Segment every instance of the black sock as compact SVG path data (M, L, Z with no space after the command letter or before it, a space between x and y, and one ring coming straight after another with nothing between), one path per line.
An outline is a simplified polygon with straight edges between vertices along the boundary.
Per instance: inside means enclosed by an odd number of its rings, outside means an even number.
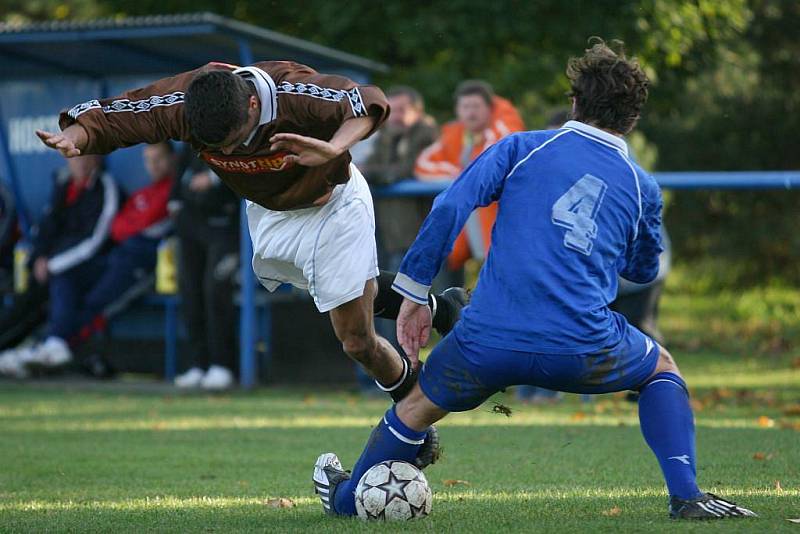
M418 377L416 372L412 367L409 360L404 356L401 355L404 365L403 372L396 382L390 385L384 385L377 381L375 382L381 390L388 393L394 402L398 402L408 395L416 382Z
M375 317L396 320L399 313L400 307L404 299L402 295L392 289L392 285L396 275L396 273L381 270L379 276L377 277L378 291L373 303L374 309L373 313ZM429 305L434 313L434 327L436 324L436 307L434 304L434 297L429 294Z
M437 296L431 295L428 297L434 311L432 322L433 328L440 332L445 331L449 331L452 326L452 315L458 312L452 308L452 303L451 303L445 299L441 298L441 294Z

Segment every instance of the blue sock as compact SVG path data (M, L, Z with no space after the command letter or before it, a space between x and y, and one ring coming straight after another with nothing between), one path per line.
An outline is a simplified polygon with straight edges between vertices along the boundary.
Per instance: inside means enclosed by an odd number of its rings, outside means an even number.
M639 417L642 434L659 461L670 495L685 499L693 499L701 494L696 482L695 432L693 415L685 382L678 376L672 373L664 372L654 376L640 389L639 406Z
M343 482L338 485L335 492L333 504L334 511L342 515L355 515L355 489L363 474L374 465L387 460L402 460L413 464L420 446L424 440L426 432L417 432L407 427L398 417L395 410L395 406L392 406L373 430L362 454L352 470L351 479Z

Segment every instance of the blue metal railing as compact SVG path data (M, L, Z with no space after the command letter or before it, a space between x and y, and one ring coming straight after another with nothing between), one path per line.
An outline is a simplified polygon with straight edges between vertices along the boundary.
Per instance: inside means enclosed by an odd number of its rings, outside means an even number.
M681 190L694 189L783 189L800 188L800 171L746 171L744 172L662 172L653 174L661 187L667 189L677 189ZM425 181L418 181L409 179L387 186L373 189L373 197L382 197L433 196L445 190L452 182L451 180Z
M756 171L752 172L673 172L653 173L661 188L686 190L715 189L749 190L766 189L785 189L800 188L800 171ZM243 283L241 316L242 324L241 382L243 386L250 387L255 384L255 354L255 329L251 327L244 328L255 314L252 308L254 300L252 293L255 289L251 264L252 245L249 238L246 220L243 215L241 259L243 280L249 279L249 283ZM377 198L396 197L434 196L445 190L453 180L429 181L425 182L409 179L387 186L373 188L373 196Z

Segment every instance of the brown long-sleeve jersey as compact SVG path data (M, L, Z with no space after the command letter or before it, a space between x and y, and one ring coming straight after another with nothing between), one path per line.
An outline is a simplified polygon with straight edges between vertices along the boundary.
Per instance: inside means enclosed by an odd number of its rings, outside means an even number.
M210 63L198 69L159 80L145 87L129 91L118 97L85 102L61 113L59 126L63 129L76 122L84 127L88 135L88 143L83 153L104 154L120 148L142 143L156 143L170 139L188 142L224 182L239 195L272 210L290 210L309 206L329 193L335 185L348 182L350 157L347 152L321 166L309 167L284 161L287 151L271 151L269 139L276 133L293 133L329 141L343 122L350 118L370 116L375 119L371 135L388 116L389 107L383 92L375 86L358 84L341 76L320 74L309 67L292 62L268 61L256 63L246 70L222 63ZM268 121L258 127L249 143L241 146L228 156L192 137L183 107L184 95L195 75L206 69L225 69L253 77L258 76L266 93L259 91L262 107L262 117L268 115Z

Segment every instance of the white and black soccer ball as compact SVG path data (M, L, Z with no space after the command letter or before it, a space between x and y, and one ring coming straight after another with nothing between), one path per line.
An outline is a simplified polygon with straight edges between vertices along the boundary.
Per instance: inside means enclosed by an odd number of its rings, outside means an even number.
M407 520L426 516L430 513L432 502L432 495L430 487L422 471L408 462L393 460L389 460L377 464L366 471L359 481L355 493L356 514L362 519Z

